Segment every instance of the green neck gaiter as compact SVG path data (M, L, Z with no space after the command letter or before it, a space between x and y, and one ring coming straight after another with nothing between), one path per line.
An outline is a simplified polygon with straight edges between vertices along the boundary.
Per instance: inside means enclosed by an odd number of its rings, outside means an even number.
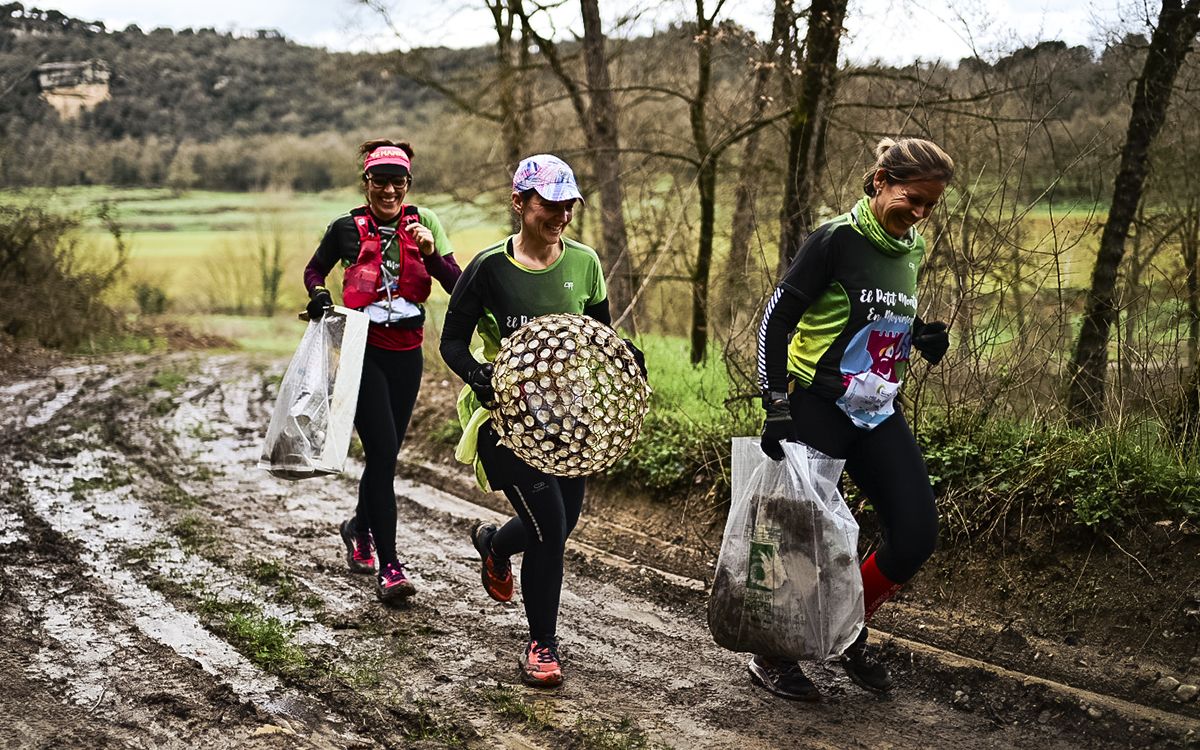
M876 247L889 256L901 256L917 250L924 250L924 239L912 229L907 232L904 238L897 239L886 232L874 214L870 206L870 200L869 196L865 196L851 209L850 214L854 227L871 241Z

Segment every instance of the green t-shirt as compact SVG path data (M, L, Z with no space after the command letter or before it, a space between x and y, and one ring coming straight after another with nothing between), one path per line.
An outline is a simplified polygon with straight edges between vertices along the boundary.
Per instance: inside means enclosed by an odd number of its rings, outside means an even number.
M778 286L800 298L807 306L788 345L787 368L798 384L823 397L836 401L859 426L870 426L891 414L890 405L877 413L863 405L876 398L889 403L906 375L911 348L911 329L917 310L917 279L925 248L924 243L914 232L910 250L899 254L883 251L865 235L852 212L839 216L818 228L806 241Z
M586 308L606 300L607 291L599 258L593 248L563 237L563 251L552 265L544 269L530 269L517 262L510 253L512 236L481 251L466 268L456 285L446 314L446 327L451 330L461 321L475 322L485 346L484 356L491 361L499 347L500 341L534 318L551 313L570 313L583 314Z

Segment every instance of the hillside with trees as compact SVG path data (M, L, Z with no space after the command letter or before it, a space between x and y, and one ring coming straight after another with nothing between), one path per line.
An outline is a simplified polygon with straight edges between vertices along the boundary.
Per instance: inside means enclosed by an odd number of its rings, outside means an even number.
M267 29L250 38L204 29L175 31L163 28L145 31L133 25L119 31L14 3L0 6L0 136L0 181L7 185L68 184L164 185L184 174L184 184L246 191L265 187L255 158L236 143L253 138L258 148L280 139L294 146L321 135L393 128L436 103L437 94L395 75L388 56L338 53L298 45ZM41 63L101 59L111 71L110 98L71 122L64 122L40 96L34 72ZM323 189L346 181L348 170L319 163L293 180L296 189ZM216 151L188 160L191 146L224 142L233 153L225 160ZM472 65L471 51L445 57L450 67ZM90 152L101 158L62 158ZM174 163L182 151L184 162Z

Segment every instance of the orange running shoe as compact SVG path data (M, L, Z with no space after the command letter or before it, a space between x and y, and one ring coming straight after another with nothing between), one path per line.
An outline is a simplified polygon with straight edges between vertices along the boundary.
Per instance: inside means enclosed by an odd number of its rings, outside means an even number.
M560 685L563 680L560 661L558 654L558 645L556 640L551 639L542 642L531 640L526 646L523 657L519 662L522 679L526 684L537 687L554 687Z
M499 602L508 602L512 599L514 587L510 558L500 558L493 554L491 548L491 540L498 528L494 525L479 521L473 527L471 533L472 541L481 559L481 575L483 586L490 597Z

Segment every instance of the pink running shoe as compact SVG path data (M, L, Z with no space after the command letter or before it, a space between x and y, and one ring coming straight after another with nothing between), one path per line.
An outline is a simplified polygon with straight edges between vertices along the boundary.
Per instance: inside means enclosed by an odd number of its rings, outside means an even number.
M373 551L373 541L369 532L360 535L357 531L355 520L353 516L342 523L339 528L341 537L346 547L346 562L351 572L358 573L371 573L375 571L375 561Z
M540 642L531 640L527 645L523 657L519 661L522 679L526 684L537 687L554 687L562 684L563 678L559 656L557 651L558 645L556 640L551 640Z
M416 593L415 587L406 575L402 563L394 562L385 565L376 579L377 596L382 601L390 601L410 597Z

